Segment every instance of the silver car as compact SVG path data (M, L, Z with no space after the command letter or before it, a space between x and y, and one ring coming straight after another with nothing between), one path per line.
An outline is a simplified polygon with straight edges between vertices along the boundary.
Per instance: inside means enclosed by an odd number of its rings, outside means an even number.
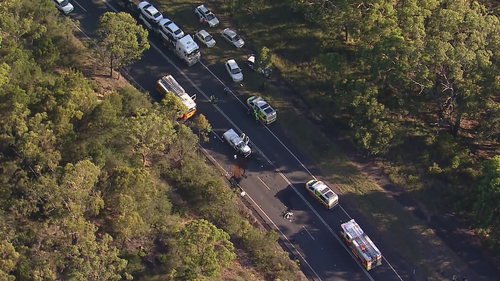
M216 44L216 42L214 38L205 30L201 30L196 33L196 37L204 44L208 47L210 48L215 46Z
M236 32L228 28L226 28L222 31L221 35L223 38L231 44L238 48L240 48L244 46L244 40L239 37Z
M57 8L66 15L67 15L74 10L74 6L67 0L52 0L54 1Z
M200 22L208 24L211 27L215 27L219 25L219 21L215 15L207 8L203 5L199 5L201 6L196 7L194 11L194 12L198 15Z

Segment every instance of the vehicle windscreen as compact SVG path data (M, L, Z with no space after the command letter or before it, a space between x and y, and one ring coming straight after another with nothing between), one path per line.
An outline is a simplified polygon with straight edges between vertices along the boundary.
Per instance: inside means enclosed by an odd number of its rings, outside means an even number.
M241 38L237 35L235 35L232 37L232 41L235 42L239 41L240 39Z
M241 73L241 69L239 68L235 68L231 69L231 71L232 74L237 74Z
M194 50L190 53L188 55L189 58L196 56L200 51L199 49L196 49Z
M205 37L205 41L208 42L209 42L214 38L210 35L209 35Z
M59 6L63 6L67 5L69 1L67 0L57 0L57 2L61 5Z
M206 17L208 21L209 19L209 21L215 18L215 16L211 13L209 13Z
M178 29L173 32L175 33L173 34L178 35L182 32L181 29Z

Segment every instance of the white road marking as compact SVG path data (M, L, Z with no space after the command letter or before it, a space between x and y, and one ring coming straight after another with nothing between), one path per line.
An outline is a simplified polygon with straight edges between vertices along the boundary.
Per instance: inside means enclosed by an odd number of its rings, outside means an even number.
M306 171L310 174L313 179L317 180L317 179L308 169L291 151L269 128L269 127L263 124L262 124L266 129L266 130L270 132L275 139L290 153ZM225 88L226 84L211 71L204 63L200 61L199 63L207 70L211 73L213 77L217 79ZM247 108L247 105L243 102L236 96L232 90L230 90L230 92L239 102L243 107Z
M315 239L312 235L306 228L307 227L303 226L304 229L315 242Z
M370 280L375 281L368 272L357 260L352 253L331 228L328 224L291 183L279 170L278 168L274 168L280 175L292 188L307 205L334 236L343 246L364 272ZM209 96L198 87L178 66L163 53L164 52L148 39L150 45L162 55L166 61L174 67L186 80L208 100L209 100ZM318 180L307 168L275 134L267 126L263 125L270 134L286 149L309 174L313 179ZM212 105L216 108L219 113L240 132L242 131L216 104ZM276 167L272 161L250 140L250 143L263 157L266 161L274 167ZM200 61L199 63L211 73L213 77L217 79L223 86L226 86L221 79L217 76L204 64ZM387 259L383 256L384 261L389 265L392 270L398 277L402 281L403 281L402 277L397 272ZM106 5L115 12L119 12L115 8L106 1L102 0ZM230 90L231 94L246 108L246 105ZM344 213L350 218L352 217L340 206Z
M271 190L269 186L258 176L257 177L262 184L269 190Z
M221 142L225 142L224 141L218 134L213 131L211 131Z
M267 214L253 199L240 185L238 185L239 187L245 195L245 197L249 198L251 202L254 206L257 209L265 216L269 223L271 223L274 227L288 243L296 252L304 262L309 268L316 276L319 280L322 280L317 273L307 261L303 255L301 253L292 243L288 238ZM200 144L199 146L201 150L203 150L204 154L211 158L211 162L212 161L217 164L222 171L227 174L229 173L216 161L214 157L212 157L208 151L204 149Z
M88 11L84 8L82 7L84 6L82 6L75 0L72 1L74 2L82 9L86 12Z

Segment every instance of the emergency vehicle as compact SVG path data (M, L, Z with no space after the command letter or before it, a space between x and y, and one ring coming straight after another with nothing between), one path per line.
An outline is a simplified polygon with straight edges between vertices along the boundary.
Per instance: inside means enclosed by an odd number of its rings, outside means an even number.
M326 184L321 181L320 181L312 179L305 183L307 189L311 195L312 195L323 205L328 209L332 209L334 207L338 205L338 195L331 190Z
M256 96L252 96L247 99L247 103L248 109L249 111L253 110L257 110L258 115L261 122L267 125L268 125L276 121L277 117L277 114L275 110L261 97Z
M364 232L360 227L355 221L356 220L352 219L345 223L341 224L340 234L343 240L351 250L353 254L357 257L366 269L368 271L376 267L381 265L382 261L382 257L381 253L368 236Z
M193 116L196 111L196 105L195 101L197 95L189 96L185 91L171 75L167 75L160 78L157 82L157 89L160 94L164 95L168 92L172 92L175 96L181 100L183 104L187 107L188 111L178 117L181 119L187 119Z

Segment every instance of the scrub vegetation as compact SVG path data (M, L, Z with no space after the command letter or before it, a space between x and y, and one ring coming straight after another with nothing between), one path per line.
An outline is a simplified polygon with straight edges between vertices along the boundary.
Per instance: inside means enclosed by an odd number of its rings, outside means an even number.
M161 103L151 103L147 94L126 85L123 79L107 78L108 65L98 63L96 51L84 46L73 34L75 25L69 18L60 16L52 1L13 0L0 2L0 255L0 280L7 280L165 280L256 280L269 279L292 280L300 276L299 268L277 244L277 234L263 230L213 167L206 164L203 156L198 151L199 140L189 127L176 122L178 106L167 98ZM196 121L197 128L209 128L208 122L200 115ZM119 57L119 48L114 47L112 56ZM120 56L122 62L130 61L130 56Z

